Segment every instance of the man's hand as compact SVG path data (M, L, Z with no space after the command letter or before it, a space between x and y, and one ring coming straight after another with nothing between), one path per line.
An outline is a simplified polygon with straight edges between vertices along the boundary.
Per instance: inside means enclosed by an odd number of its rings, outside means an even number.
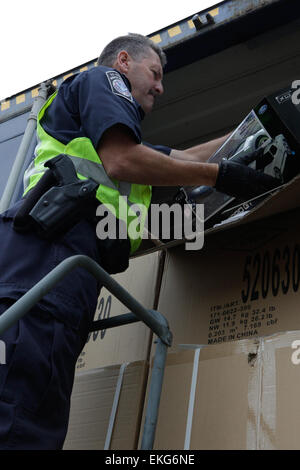
M219 171L215 187L216 190L234 197L240 198L245 200L250 199L279 186L282 183L277 179L246 166L229 160L222 160L219 166Z
M264 152L265 146L262 146L258 148L258 149L251 153L247 154L241 154L230 158L230 161L233 162L244 165L248 165L254 161L262 157L262 156Z

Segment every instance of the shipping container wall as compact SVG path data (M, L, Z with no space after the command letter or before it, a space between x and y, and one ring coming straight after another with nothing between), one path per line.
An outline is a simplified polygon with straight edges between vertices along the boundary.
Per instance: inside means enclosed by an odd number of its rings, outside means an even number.
M0 175L0 198L2 197L5 187L21 142L26 128L28 118L30 113L26 112L0 123L0 166L1 170ZM23 189L23 175L26 168L32 158L36 141L35 135L34 136L28 150L22 171L18 180L11 204L18 200L22 197Z

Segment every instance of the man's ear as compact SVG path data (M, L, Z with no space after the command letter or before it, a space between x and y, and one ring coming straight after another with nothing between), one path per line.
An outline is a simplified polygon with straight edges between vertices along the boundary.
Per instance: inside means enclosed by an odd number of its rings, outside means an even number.
M125 74L128 72L130 60L130 57L127 51L123 50L119 52L116 61L118 67L117 67L120 72Z

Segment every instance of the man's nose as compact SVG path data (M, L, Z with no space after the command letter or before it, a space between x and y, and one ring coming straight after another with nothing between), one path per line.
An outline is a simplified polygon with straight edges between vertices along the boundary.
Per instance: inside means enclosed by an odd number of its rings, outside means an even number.
M164 90L163 86L161 81L158 81L155 85L155 89L156 93L160 95L163 94Z

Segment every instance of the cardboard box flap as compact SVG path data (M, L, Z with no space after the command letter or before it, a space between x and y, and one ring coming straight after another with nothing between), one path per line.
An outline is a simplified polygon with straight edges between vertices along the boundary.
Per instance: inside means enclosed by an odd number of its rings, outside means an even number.
M205 231L205 236L223 230L239 226L239 225L246 224L273 216L274 215L290 211L300 207L300 175L298 175L283 188L279 189L276 193L268 197L248 212L240 212L240 216L234 216L224 220L224 221Z
M248 210L249 203L247 201L239 206L237 206L237 213L208 228L204 227L204 239L209 235L244 225L264 219L267 219L277 214L282 214L296 209L300 207L300 175L298 175L283 187L279 188L276 192L268 196L260 202L254 207ZM143 240L143 245L140 250L139 254L151 252L168 248L172 248L185 243L189 241L183 238L164 243L153 240Z

